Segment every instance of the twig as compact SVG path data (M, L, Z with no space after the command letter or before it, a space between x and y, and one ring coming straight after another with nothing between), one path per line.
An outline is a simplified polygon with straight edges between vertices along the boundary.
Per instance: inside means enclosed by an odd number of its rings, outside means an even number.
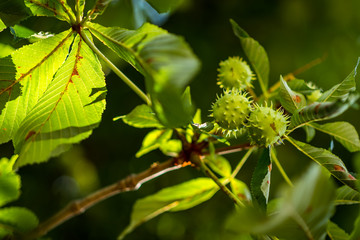
M272 159L275 163L284 179L288 184L291 187L293 187L293 184L290 179L287 175L285 171L279 161L272 147L271 151L271 155Z
M159 164L155 163L148 169L142 172L137 174L133 174L113 184L103 188L97 191L82 199L76 200L70 203L65 207L57 213L47 220L39 225L36 229L35 229L22 238L25 240L35 239L45 235L48 232L64 222L84 212L89 208L98 203L110 197L120 193L130 191L134 191L140 188L142 184L147 182L161 175L170 171L178 169L187 165L178 164L180 159L171 159Z
M227 154L239 152L244 150L252 148L253 147L249 144L251 143L243 143L245 144L240 144L233 146L225 147L216 149L215 153L217 153L219 155L225 155Z
M226 195L236 204L241 207L245 206L243 202L240 201L238 197L231 192L219 179L206 165L203 160L203 157L205 156L201 156L197 154L192 154L190 160L199 167L204 173L206 175L213 180Z

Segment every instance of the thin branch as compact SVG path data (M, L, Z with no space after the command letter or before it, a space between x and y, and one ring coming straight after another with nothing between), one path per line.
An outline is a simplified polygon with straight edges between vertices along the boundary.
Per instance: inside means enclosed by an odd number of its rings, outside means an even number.
M81 29L80 34L83 39L92 50L105 62L110 69L124 81L124 83L128 85L140 98L146 102L146 104L151 105L151 102L148 96L136 85L122 72L100 51L82 30Z
M293 184L290 179L287 175L285 171L279 161L272 147L271 151L271 155L272 159L275 163L284 179L288 184L291 187L293 187Z
M252 148L253 146L250 145L250 143L243 143L245 144L240 144L232 146L220 148L216 149L215 153L217 153L219 155L224 155L232 153L240 152L241 151Z
M70 203L65 207L57 213L47 220L39 225L36 229L35 229L22 238L25 240L35 239L43 236L51 230L68 220L84 212L91 207L100 202L110 197L123 192L134 191L139 189L143 183L145 183L161 175L170 171L178 169L187 165L182 165L180 160L172 158L162 163L155 163L148 169L142 172L137 174L133 174L113 184L103 188L93 193L82 199L76 200Z
M203 160L204 156L201 156L197 154L192 154L190 160L201 169L204 173L206 175L213 180L226 195L236 204L241 207L245 206L243 202L240 201L238 197L229 190L219 179L206 165Z
M231 179L235 178L238 173L247 160L250 156L253 151L256 147L251 147L246 153L240 161L236 167L231 175Z

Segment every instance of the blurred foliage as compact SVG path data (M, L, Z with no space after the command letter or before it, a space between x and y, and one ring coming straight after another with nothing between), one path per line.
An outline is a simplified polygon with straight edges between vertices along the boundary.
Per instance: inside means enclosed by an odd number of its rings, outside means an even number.
M151 19L172 33L184 36L202 62L202 69L191 84L191 91L195 104L202 109L203 118L206 122L211 103L219 91L216 84L216 79L218 63L229 56L242 55L239 40L233 35L229 19L233 19L265 48L268 54L270 63L270 86L278 80L280 74L285 75L305 65L315 59L324 57L324 62L296 76L312 82L325 90L344 79L353 68L360 53L360 0L321 0L317 1L305 0L256 0L252 1L238 0L217 1L211 0L185 1L173 14L151 15L144 1L128 0L113 0L106 13L97 19L99 23L109 26L138 27L144 19ZM165 160L163 155L157 150L136 160L135 155L147 130L131 128L120 121L112 122L113 117L129 113L141 100L113 74L109 73L106 79L108 88L107 107L100 127L96 129L91 137L62 157L62 161L54 159L44 164L23 167L19 172L23 182L21 198L13 204L26 207L34 211L41 221L46 219L72 199L81 197L89 191L100 186L105 186L132 173L140 171L150 166L152 162ZM119 195L103 202L81 215L60 226L47 235L53 239L114 239L122 229L129 224L130 211L135 201L159 190L203 175L194 169L190 167L178 171L169 173L146 184L138 191ZM188 211L165 214L148 222L129 235L126 239L215 239L221 239L224 223L234 208L231 201L223 193L217 193L212 200ZM277 149L280 162L291 177L301 176L311 161L287 144ZM67 25L50 18L35 18L31 17L20 23L33 31L56 33L62 31ZM332 221L349 233L353 227L353 223L359 212L359 207L352 205L338 206ZM351 172L356 172L355 165L359 169L360 155L349 153L341 144L334 142L333 152L342 158ZM5 54L5 49L16 48L29 42L25 40L18 40L7 29L0 33L0 42L8 45L0 46L1 54ZM253 155L239 173L238 177L249 185L257 154ZM356 129L360 129L359 110L351 109L336 120L348 120ZM276 196L277 190L284 182L277 169L274 167L270 200ZM311 144L328 149L332 141L326 134L318 133ZM124 65L124 71L134 82L142 84L142 77L132 69ZM0 147L1 156L10 157L13 151L12 144L8 143ZM226 157L234 166L241 158L243 154L233 154ZM297 138L305 141L305 133L301 130L296 130ZM69 167L69 162L77 163ZM130 2L139 2L134 6ZM141 11L147 13L138 15Z

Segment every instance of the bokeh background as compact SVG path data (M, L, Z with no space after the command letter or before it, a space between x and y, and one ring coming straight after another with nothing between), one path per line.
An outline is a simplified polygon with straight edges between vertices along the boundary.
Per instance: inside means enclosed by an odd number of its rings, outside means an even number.
M208 120L208 111L217 93L222 93L216 84L218 62L230 56L241 56L242 52L239 41L232 32L229 19L233 19L254 38L264 46L270 59L270 85L278 81L280 74L284 75L293 71L315 59L326 56L322 63L296 77L314 83L325 90L344 79L353 69L360 54L360 0L251 0L199 0L195 1L187 0L172 14L158 15L149 9L144 2L137 0L114 0L105 14L96 20L106 26L138 27L146 18L159 24L170 32L183 36L202 62L202 69L193 80L191 84L191 91L194 102L202 111L203 119ZM32 209L42 221L46 219L70 201L85 196L89 193L125 177L131 173L137 173L149 167L154 162L167 160L160 152L155 151L139 159L134 156L148 130L131 128L120 121L113 122L114 117L126 114L142 102L118 77L104 68L108 87L107 106L101 125L95 130L90 138L75 146L68 152L43 164L24 167L18 171L22 178L22 197L13 205L21 205ZM188 167L177 171L169 173L143 185L138 191L120 194L100 203L81 215L65 223L48 234L51 239L114 239L128 225L132 207L136 200L164 188L203 175L195 169ZM231 200L219 191L211 200L187 211L175 213L166 213L137 228L127 239L187 239L191 240L222 239L224 223L234 207ZM279 158L285 169L292 178L300 176L309 164L309 160L291 146L287 144L278 148ZM36 31L60 32L67 26L49 18L30 18L21 24ZM352 224L359 211L357 206L338 207L333 220L348 232L353 228ZM335 142L333 152L342 158L352 172L360 164L360 155L347 152L342 146ZM143 77L117 59L107 49L100 46L134 82L143 87ZM248 184L256 162L257 153L248 160L238 176ZM360 130L360 111L354 107L336 120L347 120ZM7 30L0 34L1 41L9 43L15 48L27 42L14 38ZM284 182L275 166L272 181L271 197L276 196L277 190ZM312 144L320 147L329 148L331 139L318 132ZM12 144L8 143L0 146L1 156L11 156L13 152ZM241 159L242 153L227 156L233 166ZM297 139L304 140L305 136L301 129L293 133Z

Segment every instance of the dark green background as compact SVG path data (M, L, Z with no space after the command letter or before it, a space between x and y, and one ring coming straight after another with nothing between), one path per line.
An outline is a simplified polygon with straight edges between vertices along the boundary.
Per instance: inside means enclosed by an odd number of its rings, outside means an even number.
M188 0L161 26L170 32L184 36L202 63L202 68L191 84L191 92L196 106L201 108L204 120L208 120L208 110L217 93L221 93L216 84L218 62L230 56L241 56L242 52L238 39L233 35L229 21L231 17L254 38L262 44L268 53L270 61L270 85L278 81L280 74L285 75L315 59L327 55L326 59L319 65L299 75L298 78L313 82L325 90L344 79L353 69L360 54L360 0L255 0L251 1L239 0L202 0L192 1ZM94 132L92 136L61 157L39 165L27 166L19 170L22 180L22 197L13 205L20 205L31 208L43 221L69 202L99 188L115 182L131 173L142 171L156 161L163 161L167 158L156 151L136 160L134 156L141 145L142 139L148 130L134 129L118 121L113 123L112 118L127 113L142 101L115 75L110 72L106 78L108 88L107 105L101 125ZM122 194L102 202L81 215L65 223L47 235L53 239L114 239L128 225L132 206L136 200L153 193L164 187L170 186L202 175L195 169L189 167L164 175L142 186L139 191ZM233 203L220 191L213 199L190 210L176 213L164 214L136 229L127 239L221 239L224 222L233 209ZM108 11L97 20L106 26L133 27L130 0L113 1ZM287 143L278 148L279 158L285 169L292 178L298 177L311 162ZM358 212L357 206L338 207L334 220L348 232L352 230L352 223ZM65 26L47 18L30 18L23 24L37 31L60 32ZM354 171L354 162L359 165L360 155L351 154L336 142L333 152L342 158L351 171ZM258 154L255 154L239 173L239 178L248 183ZM359 110L353 108L337 119L348 121L360 129ZM135 83L143 87L143 80L141 76L121 62L115 61ZM284 183L275 166L272 177L271 197L276 196L276 189ZM329 148L331 138L318 133L312 145ZM18 46L25 43L13 39L6 29L0 37L14 46ZM1 156L11 156L13 146L9 143L0 147ZM234 166L243 154L233 154L227 157ZM304 133L300 129L294 135L297 139L304 140Z

